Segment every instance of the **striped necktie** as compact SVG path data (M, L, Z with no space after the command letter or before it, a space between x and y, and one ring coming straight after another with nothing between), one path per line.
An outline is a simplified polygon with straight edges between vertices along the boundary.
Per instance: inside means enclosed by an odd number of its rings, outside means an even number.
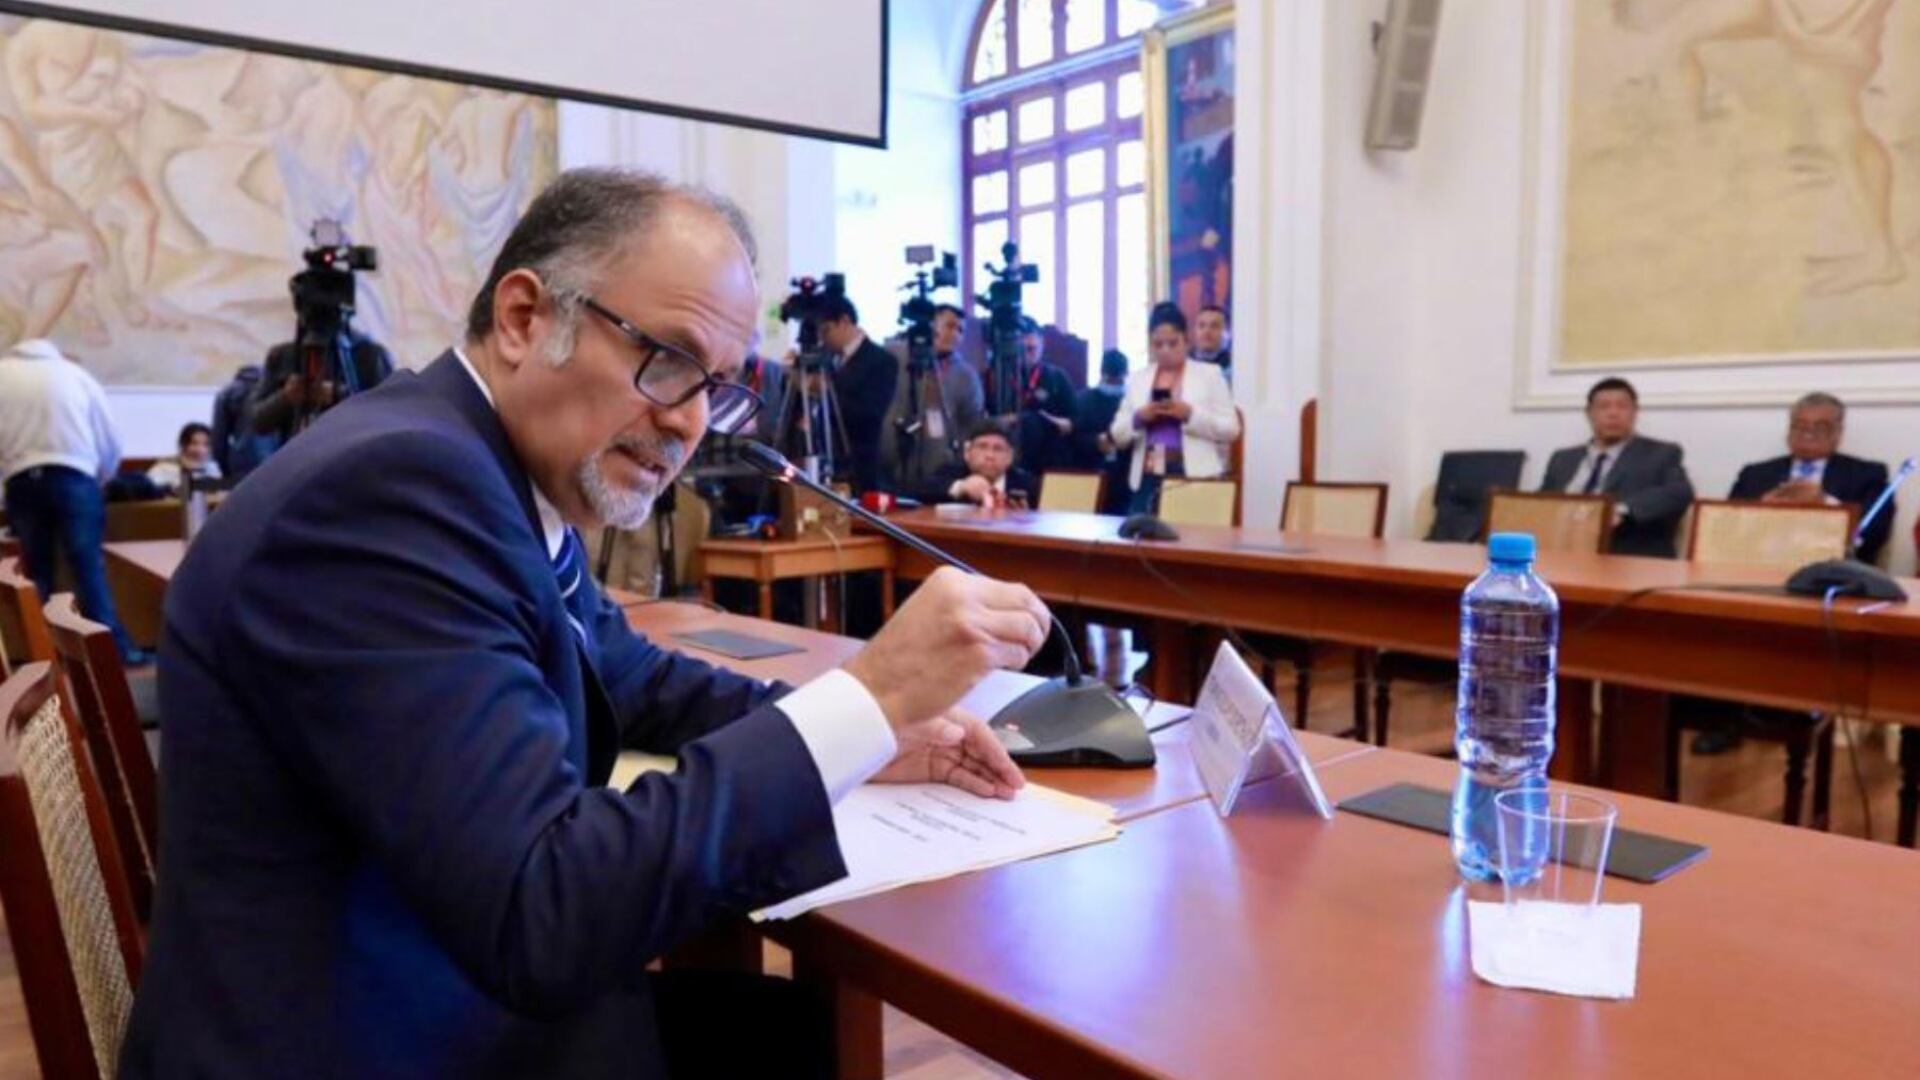
M577 598L583 593L585 557L583 547L575 530L569 527L564 530L561 549L552 559L556 579L559 585L567 620L584 647L588 641L585 626L576 614Z

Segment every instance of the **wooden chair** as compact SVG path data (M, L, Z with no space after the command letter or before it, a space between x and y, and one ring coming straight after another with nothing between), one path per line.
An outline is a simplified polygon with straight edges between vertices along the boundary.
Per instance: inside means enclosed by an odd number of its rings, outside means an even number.
M1291 482L1286 486L1279 526L1285 532L1379 539L1383 535L1389 486L1383 483ZM1248 641L1260 651L1263 679L1278 692L1278 666L1275 661L1285 660L1295 670L1294 726L1305 728L1309 715L1316 644L1312 640L1286 635L1261 633L1248 636ZM1353 679L1353 734L1364 738L1367 727L1367 691L1372 665L1372 650L1355 649Z
M1311 533L1333 536L1380 538L1383 534L1387 507L1388 485L1383 483L1290 482L1285 489L1280 525L1281 531Z
M43 662L27 665L0 686L0 719L6 727L0 750L0 896L41 1072L48 1077L114 1077L146 946L118 856L102 792L86 754L78 749L84 737L75 718L61 705L54 666Z
M1809 563L1846 557L1858 512L1857 507L1706 500L1695 501L1686 550L1690 561L1713 564L1771 565L1787 572Z
M1104 502L1106 477L1104 472L1069 470L1047 470L1041 478L1038 510L1087 513L1098 513Z
M1489 496L1486 527L1483 536L1498 532L1524 532L1535 536L1538 551L1579 551L1604 553L1612 530L1612 498L1606 495L1574 495L1555 493L1530 493L1496 490ZM1390 724L1392 684L1397 680L1411 679L1433 683L1458 680L1457 661L1404 653L1380 653L1374 660L1372 734L1375 745L1386 746Z
M1858 512L1856 507L1700 500L1693 505L1687 547L1690 562L1774 567L1783 578L1805 563L1846 557ZM1749 732L1783 744L1787 754L1782 822L1798 826L1806 798L1808 760L1814 761L1811 825L1825 830L1829 817L1835 725L1827 714L1749 707L1733 703L1689 696L1671 698L1667 728L1666 796L1677 801L1680 795L1682 746L1685 732L1718 723L1740 724Z
M103 791L138 914L144 923L150 913L158 854L157 777L120 657L109 629L79 614L73 593L56 594L45 608L48 627L66 678L66 691L83 730Z
M1493 491L1489 499L1485 536L1497 532L1522 532L1534 535L1538 551L1577 551L1606 552L1612 529L1613 499L1605 494L1587 495Z
M1169 478L1161 488L1158 517L1169 524L1229 527L1237 527L1240 523L1240 483L1233 479L1191 479Z
M33 583L26 577L18 557L0 558L0 675L26 663L52 660L54 654L39 595Z

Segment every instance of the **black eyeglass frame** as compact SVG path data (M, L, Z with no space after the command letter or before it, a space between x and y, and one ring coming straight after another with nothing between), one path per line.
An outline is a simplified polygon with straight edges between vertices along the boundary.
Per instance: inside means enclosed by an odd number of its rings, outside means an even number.
M738 420L719 434L737 434L753 421L765 403L759 395L747 386L718 380L698 358L643 331L590 295L578 294L579 302L606 321L643 354L633 379L635 389L651 402L664 408L677 408L702 393L709 395L709 417L726 416L733 400L741 401L744 411ZM663 355L690 366L701 375L701 379L673 400L664 400L646 388L644 381L647 372Z

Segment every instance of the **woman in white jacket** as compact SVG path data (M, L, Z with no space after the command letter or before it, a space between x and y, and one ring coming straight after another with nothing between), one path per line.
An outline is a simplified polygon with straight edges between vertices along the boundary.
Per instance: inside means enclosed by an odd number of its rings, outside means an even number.
M1135 492L1130 512L1157 512L1159 489L1165 477L1208 478L1223 476L1229 464L1231 444L1240 436L1240 424L1229 387L1218 366L1190 361L1186 319L1174 304L1162 303L1155 308L1150 321L1151 365L1130 375L1125 394L1108 434L1118 447L1133 446L1130 479Z

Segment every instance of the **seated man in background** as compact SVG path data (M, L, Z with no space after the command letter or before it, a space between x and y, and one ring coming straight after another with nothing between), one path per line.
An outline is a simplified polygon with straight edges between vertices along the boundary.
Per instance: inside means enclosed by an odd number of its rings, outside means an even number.
M1600 380L1588 391L1586 413L1592 436L1586 444L1557 450L1549 461L1541 491L1577 494L1606 494L1614 499L1615 524L1609 548L1611 553L1676 558L1675 528L1694 499L1694 491L1683 465L1683 451L1678 445L1640 436L1636 430L1638 405L1637 390L1623 378L1611 377Z
M198 479L221 479L220 465L213 459L212 431L207 425L194 422L183 426L177 437L177 455L173 458L157 461L147 472L147 477L158 490L173 495L181 488L184 476L190 475Z
M1848 505L1861 514L1882 494L1889 481L1889 471L1885 464L1856 458L1839 452L1845 429L1845 406L1838 398L1826 393L1813 391L1792 406L1786 440L1789 454L1744 466L1732 488L1728 499L1812 505ZM1891 501L1865 531L1857 555L1865 562L1876 562L1891 531L1896 508Z
M922 491L922 501L927 503L970 502L990 510L1023 505L1029 508L1037 504L1038 489L1031 474L1015 465L1016 450L1004 427L995 421L983 421L971 432L963 450L963 462L950 464L939 471Z
M732 204L642 173L579 169L559 176L512 230L468 312L463 340L425 368L346 401L268 461L213 514L168 587L160 687L167 727L158 883L148 954L122 1052L120 1076L686 1077L832 1075L831 1033L791 982L710 972L649 971L649 963L706 927L845 876L831 806L864 780L943 781L984 796L1011 797L1022 778L983 722L953 707L991 668L1024 666L1046 638L1051 616L1029 589L943 569L928 579L857 655L796 690L734 675L642 639L584 570L580 530L640 527L708 431L744 431L759 402L737 381L759 305L750 231ZM621 748L677 755L677 770L607 786Z
M1028 469L1040 473L1065 464L1074 427L1075 396L1072 381L1061 368L1043 360L1044 338L1040 326L1029 317L1022 322L1018 371L1011 387L998 387L991 369L986 380L987 410L1003 423L1014 425L1016 450Z

